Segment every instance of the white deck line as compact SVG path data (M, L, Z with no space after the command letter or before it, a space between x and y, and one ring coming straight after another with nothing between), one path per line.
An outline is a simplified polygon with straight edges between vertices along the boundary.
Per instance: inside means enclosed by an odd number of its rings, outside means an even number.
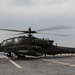
M7 57L5 58L7 59L14 65L18 68L21 69L22 67L13 61Z
M0 56L0 58L6 58L7 59L14 65L18 68L21 69L22 67L7 57L5 56Z
M75 64L66 63L53 60L43 59L42 60L51 62L59 64L66 66L75 67Z

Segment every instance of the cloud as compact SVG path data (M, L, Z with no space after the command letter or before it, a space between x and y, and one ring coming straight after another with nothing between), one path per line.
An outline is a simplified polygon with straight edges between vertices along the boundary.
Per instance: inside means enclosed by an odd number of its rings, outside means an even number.
M43 4L50 5L57 4L61 3L61 4L67 0L56 0L58 1L54 0L21 0L23 1L19 0L11 0L11 3L15 5L19 5L17 6L22 5L22 6L25 5L35 5L39 4L37 5Z
M44 0L44 2L46 5L50 5L61 4L65 2L67 0Z
M74 0L70 1L72 0L56 0L58 1L54 0L37 0L39 1L35 0L21 0L23 1L19 0L1 0L0 5L0 12L1 10L0 15L0 24L4 25L8 25L9 28L11 24L12 25L19 25L24 24L22 25L26 24L26 26L28 22L29 25L32 24L30 25L34 24L32 25L36 24L39 25L37 24L41 25L40 24L44 25L47 24L47 25L51 24L55 25L54 24L56 25L61 23L66 24L68 24L70 21L70 25L71 23L75 23L74 21L75 17L75 16L74 12L75 14L74 5ZM33 6L30 6L31 5Z
M44 26L42 27L50 26L51 23L51 27L53 25L63 24L67 25L65 24L71 25L69 24L75 23L74 18L75 20L75 16L74 12L75 13L73 1L75 0L70 1L72 0L62 0L64 1L60 0L61 1L57 0L58 1L54 0L37 0L39 1L35 0L21 0L23 1L19 0L2 0L0 3L1 3L0 6L0 12L1 10L0 15L0 25L5 26L10 28L13 26L11 25L15 25L12 27L16 26L17 29L18 25L25 25L29 27L30 26L34 26L35 28L35 26L39 27L36 25L41 25L41 28L43 24ZM32 5L33 3L35 5ZM32 6L30 7L31 4ZM20 2L20 6L19 4Z
M11 0L11 3L17 6L18 4L18 6L23 5L21 6L26 5L32 5L33 3L33 1L31 0L21 0L23 1L19 0Z
M23 1L19 0L11 0L11 2L10 3L16 6L29 6L27 7L33 6L39 4L40 4L45 0L21 0Z

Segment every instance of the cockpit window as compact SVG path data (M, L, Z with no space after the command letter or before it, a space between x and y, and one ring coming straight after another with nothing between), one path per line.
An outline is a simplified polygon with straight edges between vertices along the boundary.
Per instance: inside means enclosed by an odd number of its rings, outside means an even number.
M6 45L6 41L3 41L1 45L1 46L5 46Z
M15 42L18 42L18 38L15 38Z
M21 39L23 38L19 38L19 41L23 40Z
M8 43L11 43L12 41L12 39L7 40Z
M8 40L4 40L1 44L1 46L7 46L12 44L13 43L12 39L6 39Z
M19 41L19 39L17 38L14 39L14 44L18 43Z

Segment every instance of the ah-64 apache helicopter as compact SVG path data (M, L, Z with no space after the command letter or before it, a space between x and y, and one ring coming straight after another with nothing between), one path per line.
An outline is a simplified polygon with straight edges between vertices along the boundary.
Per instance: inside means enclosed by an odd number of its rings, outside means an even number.
M29 30L27 31L16 30L8 29L4 29L0 28L0 30L8 31L17 32L22 32L18 34L28 34L28 36L20 36L7 39L2 41L0 45L0 52L6 52L8 56L10 56L11 58L12 54L13 52L18 58L25 57L25 55L36 56L40 56L44 54L45 54L46 57L46 54L52 55L69 53L75 53L75 48L62 47L53 45L54 40L51 40L47 39L49 40L42 38L44 39L38 38L33 36L32 34L37 33L42 31L51 30L57 30L66 29L70 29L70 27L64 26L55 26L57 27L48 28L34 31L33 32L29 26ZM59 36L69 36L67 35L55 34L41 33L42 34L52 35Z

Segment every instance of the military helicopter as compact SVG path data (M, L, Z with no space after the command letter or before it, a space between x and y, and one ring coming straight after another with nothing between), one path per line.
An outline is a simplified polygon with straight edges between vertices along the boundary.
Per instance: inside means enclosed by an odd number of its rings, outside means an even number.
M34 34L38 33L39 35L39 32L43 31L52 30L58 30L65 29L69 29L72 27L62 26L54 26L56 27L42 29L34 31L31 29L31 27L29 27L29 29L26 31L19 30L5 29L0 28L0 30L8 31L17 32L21 32L18 34L28 34L28 36L23 35L25 36L23 36L13 37L2 41L0 45L0 52L4 52L7 53L7 56L12 57L13 57L12 53L14 53L18 58L25 57L27 56L25 55L34 56L42 56L44 54L46 58L46 54L51 55L61 54L65 53L63 54L68 53L75 53L75 49L73 48L62 47L53 45L54 40L45 39L43 38L44 39L38 38L33 36L32 34ZM43 34L51 35L60 36L70 36L68 35L54 34L44 33L40 33Z

